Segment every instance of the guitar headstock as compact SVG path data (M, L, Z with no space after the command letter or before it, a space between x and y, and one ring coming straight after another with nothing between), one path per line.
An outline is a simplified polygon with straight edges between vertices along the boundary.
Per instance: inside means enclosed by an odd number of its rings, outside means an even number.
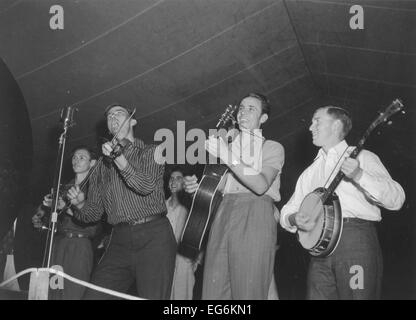
M391 117L398 112L401 111L404 113L403 108L404 110L404 106L400 99L395 99L392 103L383 110L379 112L379 116L377 118L374 122L375 127L376 126L380 124L380 123L387 122L390 117Z
M216 128L222 127L226 126L229 121L231 121L233 125L236 121L234 115L235 111L237 110L237 106L228 105L224 112L221 116L217 123Z

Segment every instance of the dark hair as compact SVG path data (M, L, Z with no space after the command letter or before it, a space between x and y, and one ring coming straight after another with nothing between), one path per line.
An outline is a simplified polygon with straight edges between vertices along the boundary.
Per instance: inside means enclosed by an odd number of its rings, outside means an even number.
M165 196L167 200L171 195L171 192L169 186L169 181L172 173L175 172L181 172L184 177L188 174L186 169L182 166L177 165L173 165L171 166L167 166L165 172L164 182ZM189 209L191 200L187 193L183 190L178 193L178 198L179 202L187 208Z
M172 166L168 166L166 172L167 170L167 172L170 179L171 174L176 171L179 172L181 172L184 176L186 175L186 171L185 168L179 165L170 165Z
M134 110L129 107L125 106L124 104L118 103L111 103L111 104L105 107L105 109L104 114L106 118L107 116L109 111L114 107L120 107L126 110L130 116L132 114ZM135 116L134 114L132 118L135 118Z
M240 100L242 100L246 98L251 97L258 99L261 102L262 114L267 114L268 116L270 115L271 107L269 99L266 96L259 93L249 93Z
M343 126L343 137L341 138L345 138L348 135L352 128L352 120L350 114L344 109L340 107L332 106L327 106L323 108L327 110L327 112L333 119L340 120Z
M96 153L91 147L84 145L79 145L75 147L71 150L71 158L72 158L76 151L81 150L85 150L89 153L91 161L92 160L97 160L97 158L98 158Z

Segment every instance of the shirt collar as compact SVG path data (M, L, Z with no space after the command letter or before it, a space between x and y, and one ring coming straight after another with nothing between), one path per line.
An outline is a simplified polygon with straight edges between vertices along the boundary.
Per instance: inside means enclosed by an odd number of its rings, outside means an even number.
M320 148L317 155L314 160L318 159L316 158L323 157L325 160L327 156L332 154L338 157L340 157L345 151L348 147L348 145L345 140L343 140L333 147L329 149L327 155L325 152L323 149L324 148Z
M260 129L256 129L250 132L249 130L241 130L237 137L239 139L240 143L243 139L245 143L242 144L246 145L249 143L257 143L261 142L262 143L265 139L262 134L262 130ZM241 138L244 136L244 139Z

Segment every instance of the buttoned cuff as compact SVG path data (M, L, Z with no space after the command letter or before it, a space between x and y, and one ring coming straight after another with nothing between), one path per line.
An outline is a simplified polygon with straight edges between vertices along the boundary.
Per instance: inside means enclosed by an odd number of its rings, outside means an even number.
M292 233L295 233L297 231L297 227L291 225L288 219L291 214L294 214L292 213L288 214L282 215L281 216L280 222L282 227L288 231Z

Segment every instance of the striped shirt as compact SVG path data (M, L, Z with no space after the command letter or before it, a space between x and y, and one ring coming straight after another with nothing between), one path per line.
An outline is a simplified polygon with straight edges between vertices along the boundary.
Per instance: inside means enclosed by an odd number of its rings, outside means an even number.
M124 222L131 222L146 217L159 214L166 212L163 184L164 165L156 163L154 155L156 150L156 145L145 145L143 141L135 138L135 141L125 149L123 153L129 163L124 170L119 170L113 162L105 161L101 162L96 170L91 177L88 198L83 208L74 213L75 217L82 221L87 222L98 221L105 211L108 217L108 222L113 225Z
M57 227L58 233L63 234L67 232L72 232L86 235L91 238L95 236L97 232L98 226L96 222L87 223L78 221L78 220L65 213L59 216ZM68 184L64 185L63 190L66 193L69 189L75 185L75 179L72 179ZM84 192L88 199L88 189L89 183L87 183Z

